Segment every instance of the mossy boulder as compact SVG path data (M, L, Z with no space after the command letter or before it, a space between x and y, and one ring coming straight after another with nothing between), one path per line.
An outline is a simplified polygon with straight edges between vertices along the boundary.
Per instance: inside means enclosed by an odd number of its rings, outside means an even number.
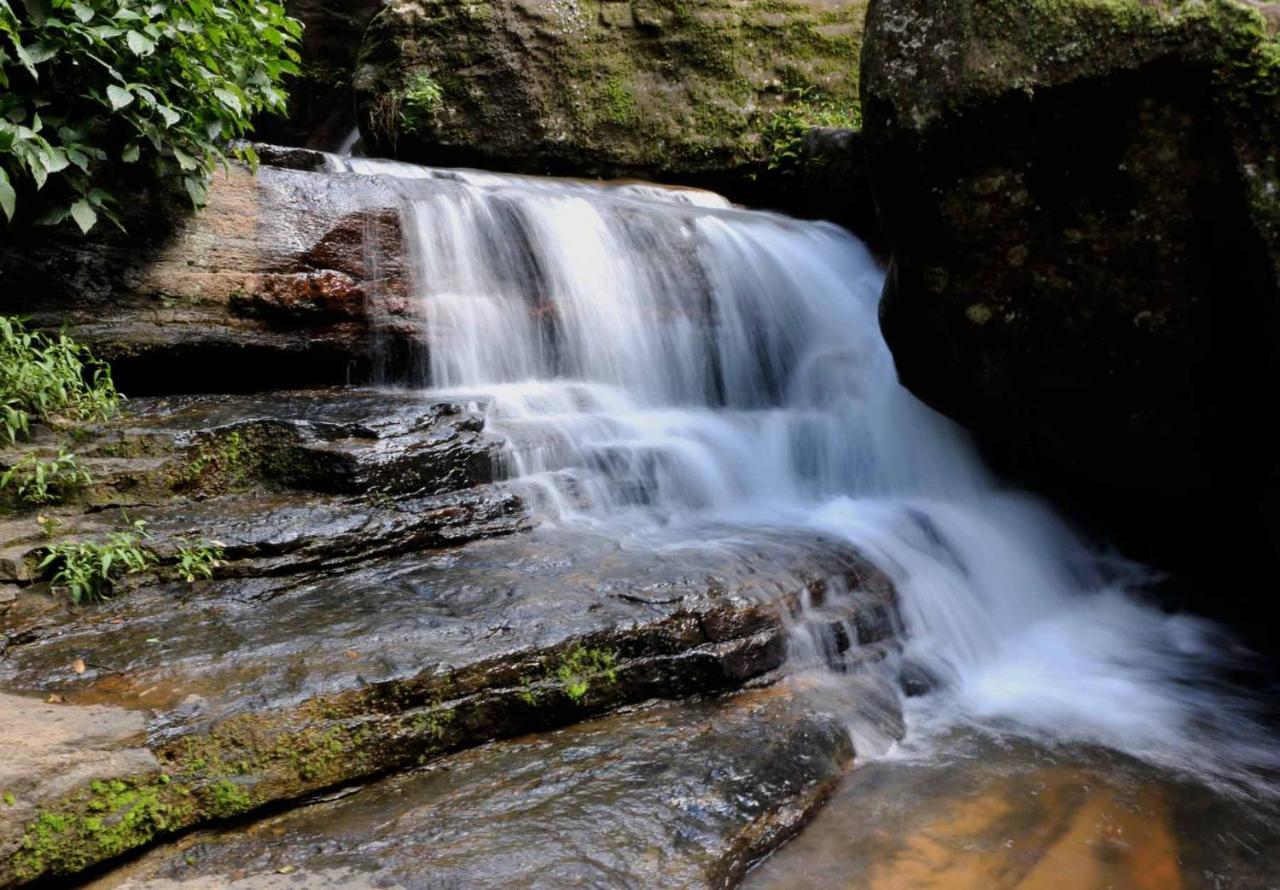
M632 176L740 190L756 173L787 166L799 157L803 135L810 125L853 127L859 122L857 72L866 0L442 0L393 0L379 13L367 31L355 82L363 135L373 151L440 165L470 165L503 170L597 176Z
M1168 554L1205 531L1205 515L1220 527L1258 526L1277 443L1256 425L1257 400L1275 386L1280 255L1280 43L1273 34L1278 8L1225 0L952 0L874 0L869 11L862 62L864 133L873 188L894 259L882 309L882 323L905 384L931 404L965 423L1034 476L1092 500L1095 511L1142 531Z

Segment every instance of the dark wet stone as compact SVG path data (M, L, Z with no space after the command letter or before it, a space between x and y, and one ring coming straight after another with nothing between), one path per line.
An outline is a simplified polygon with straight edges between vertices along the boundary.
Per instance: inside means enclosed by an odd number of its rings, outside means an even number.
M786 621L806 590L838 589L851 627L860 612L887 610L892 591L882 575L836 541L792 532L726 533L722 543L710 528L697 544L628 548L586 533L548 530L365 564L293 584L265 576L223 580L196 586L154 585L77 614L72 622L35 628L14 642L0 666L0 682L7 691L61 695L69 705L108 704L148 711L147 744L168 778L159 788L156 774L128 779L165 800L167 832L334 785L412 766L446 751L573 721L632 702L732 689L777 670L786 655ZM48 851L19 853L0 869L0 876L76 871L95 861L94 846L70 828ZM67 823L109 803L84 788L68 793L52 810ZM83 658L83 674L68 668ZM884 641L866 641L873 654ZM824 621L838 605L826 603Z
M1257 398L1280 382L1280 276L1280 67L1271 63L1277 44L1275 5L1221 0L1193 4L1116 0L1100 3L999 3L878 0L870 5L861 65L866 157L881 222L894 256L881 307L882 326L902 382L919 397L977 432L992 455L1138 556L1197 572L1207 591L1193 606L1234 616L1264 645L1279 646L1275 605L1253 593L1252 577L1268 572L1280 550L1280 463L1274 434L1259 431ZM1225 572L1221 552L1243 553Z
M290 869L303 885L408 888L564 887L659 888L727 887L737 883L749 865L793 835L839 781L855 754L841 720L785 684L724 699L654 706L626 712L552 733L493 744L441 760L425 771L377 783L335 801L318 803L247 827L202 834L148 855L136 865L92 887L153 890L183 881L210 887L265 888Z

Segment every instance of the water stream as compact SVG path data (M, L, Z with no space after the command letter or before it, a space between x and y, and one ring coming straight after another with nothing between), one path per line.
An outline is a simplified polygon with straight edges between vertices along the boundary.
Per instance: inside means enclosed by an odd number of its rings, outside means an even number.
M1276 741L1259 727L1254 701L1220 679L1244 654L1210 622L1145 605L1133 592L1149 579L1143 569L1088 545L1042 502L1006 488L984 468L966 434L900 388L876 320L883 271L856 238L834 226L739 209L706 192L429 169L381 161L334 158L337 167L387 177L401 193L426 353L419 383L484 405L491 429L506 440L506 473L546 521L606 530L620 541L683 542L734 528L807 528L847 539L893 578L899 592L905 663L935 688L908 708L909 743L948 738L959 727L1016 734L1040 743L1103 746L1245 798L1269 798L1280 767Z

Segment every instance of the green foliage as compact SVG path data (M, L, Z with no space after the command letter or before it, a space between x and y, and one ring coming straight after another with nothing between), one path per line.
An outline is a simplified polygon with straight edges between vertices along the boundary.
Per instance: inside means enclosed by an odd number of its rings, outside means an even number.
M861 126L861 111L856 103L835 101L824 97L814 89L798 88L788 91L791 97L789 104L776 112L768 119L762 132L762 138L767 154L767 165L770 170L792 171L800 158L801 144L807 132L814 127L835 127L858 130Z
M556 677L565 693L576 703L582 701L594 680L602 680L609 684L616 682L616 655L612 652L578 646L567 654L556 671Z
M399 101L401 123L406 132L420 133L443 102L443 89L428 73L419 70L410 75Z
M57 457L47 461L39 459L35 454L28 453L0 476L0 494L12 487L19 501L29 505L39 505L64 500L73 492L91 483L92 477L73 454L60 450Z
M0 0L0 210L10 222L19 211L18 198L39 194L36 223L58 223L69 218L86 232L103 216L115 220L112 184L134 166L185 190L196 206L205 200L209 175L223 161L225 141L245 135L256 113L285 110L282 77L298 73L296 45L302 26L270 0L23 0L17 7L9 0Z
M110 596L115 582L121 575L143 573L157 561L154 554L141 546L141 540L147 537L143 519L132 523L132 530L111 533L104 542L71 542L59 544L50 548L37 568L49 576L52 587L66 588L74 604Z
M177 538L174 542L177 547L175 569L179 576L189 583L193 583L199 579L207 580L212 579L215 570L224 564L225 550L219 542L206 540L192 541Z
M47 421L56 417L72 420L104 420L117 412L120 398L113 383L109 367L94 356L90 350L63 334L54 338L38 332L28 332L19 319L0 315L0 436L11 444L28 435L32 419Z

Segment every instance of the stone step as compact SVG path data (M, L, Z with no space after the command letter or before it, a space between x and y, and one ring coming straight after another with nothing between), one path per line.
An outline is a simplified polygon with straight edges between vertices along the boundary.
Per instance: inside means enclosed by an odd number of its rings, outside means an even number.
M784 661L790 617L815 587L856 592L861 609L885 609L893 598L889 581L841 542L804 532L707 529L692 542L629 548L584 531L542 529L453 548L380 560L283 585L258 578L226 579L194 587L158 584L76 614L71 621L36 629L13 640L0 664L0 690L44 698L58 695L69 709L102 704L145 713L145 737L137 740L159 766L116 778L117 785L83 783L69 790L41 781L38 771L8 790L15 800L0 827L0 884L76 872L162 835L346 783L417 766L451 750L567 723L654 697L672 698L733 689L775 672ZM36 753L19 744L6 751L16 776ZM125 838L104 828L123 822L136 829ZM126 815L145 805L151 815Z

